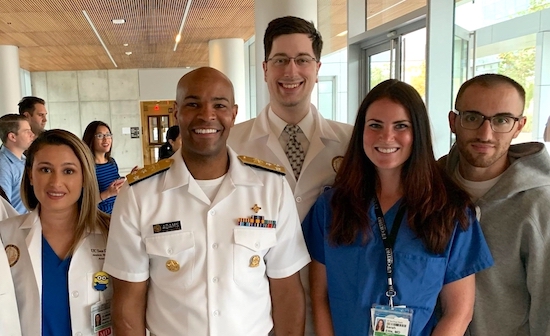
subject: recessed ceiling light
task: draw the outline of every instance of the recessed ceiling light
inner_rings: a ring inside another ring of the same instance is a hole
[[[128,47],[129,44],[128,43],[124,43],[123,45],[124,47]]]
[[[347,35],[348,31],[346,30],[336,35],[337,37],[341,37]]]
[[[188,69],[191,67],[188,66],[184,68]]]
[[[115,24],[123,24],[127,21],[124,19],[112,19],[112,23]]]
[[[132,55],[132,52],[131,51],[128,51],[124,53],[129,56],[130,55]]]

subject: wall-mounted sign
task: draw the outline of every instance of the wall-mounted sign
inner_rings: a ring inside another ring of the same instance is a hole
[[[139,127],[131,127],[130,130],[131,134],[131,138],[140,138],[140,131]]]

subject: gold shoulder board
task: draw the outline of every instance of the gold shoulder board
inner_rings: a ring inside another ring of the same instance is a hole
[[[129,185],[132,185],[165,171],[169,169],[174,160],[169,158],[161,160],[154,164],[148,165],[143,168],[136,171],[126,176]]]
[[[268,171],[276,173],[281,175],[285,175],[286,173],[285,168],[279,165],[271,163],[255,158],[242,155],[238,156],[238,157],[241,162],[246,165],[262,169]]]

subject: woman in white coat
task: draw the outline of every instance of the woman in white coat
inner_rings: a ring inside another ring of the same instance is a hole
[[[0,336],[21,336],[21,331],[13,283],[10,271],[10,260],[2,248],[0,251]],[[4,199],[0,197],[0,221],[19,215],[15,209]],[[2,242],[0,238],[0,247],[3,247]]]
[[[22,184],[21,197],[30,213],[5,220],[0,227],[0,232],[6,252],[10,258],[11,272],[14,283],[23,336],[43,336],[96,335],[100,326],[95,330],[92,324],[92,314],[110,315],[104,305],[100,307],[99,302],[104,303],[112,296],[107,274],[102,272],[109,221],[109,216],[97,209],[98,187],[95,175],[94,160],[85,144],[72,133],[61,130],[49,130],[37,137],[28,150]]]

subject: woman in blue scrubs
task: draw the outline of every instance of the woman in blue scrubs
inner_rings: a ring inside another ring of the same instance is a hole
[[[316,335],[368,335],[375,327],[371,322],[371,308],[375,305],[402,305],[414,310],[409,327],[409,336],[463,335],[472,317],[475,292],[474,274],[492,265],[493,261],[475,215],[475,209],[467,194],[440,169],[434,157],[428,115],[420,95],[408,84],[395,80],[387,80],[372,89],[360,106],[349,146],[336,177],[334,187],[319,197],[303,223],[304,234],[312,259],[310,266],[310,283]],[[438,297],[441,302],[442,314],[438,320],[434,311]],[[390,326],[390,320],[385,318],[387,330]]]
[[[22,198],[30,213],[3,221],[0,231],[5,248],[10,250],[11,256],[10,263],[21,320],[22,336],[62,336],[77,335],[90,336],[98,334],[92,328],[92,305],[107,301],[113,295],[106,276],[101,276],[102,286],[97,286],[95,278],[102,270],[110,217],[96,208],[99,192],[95,175],[94,160],[85,144],[72,133],[62,130],[49,130],[37,137],[29,148],[22,183]]]

